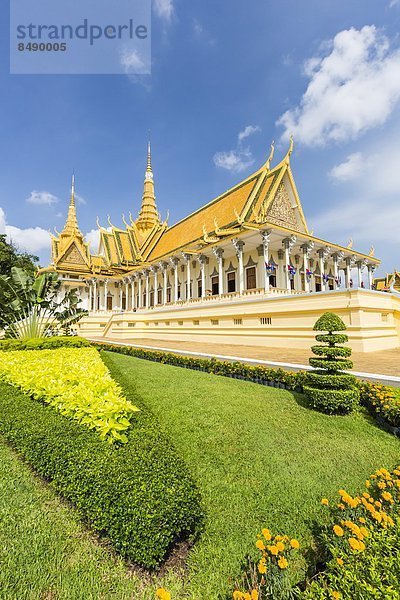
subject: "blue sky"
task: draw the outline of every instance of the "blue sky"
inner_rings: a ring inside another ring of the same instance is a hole
[[[106,227],[108,213],[114,225],[122,225],[121,213],[136,215],[140,207],[148,132],[151,128],[157,201],[162,216],[169,210],[171,224],[252,173],[266,158],[272,138],[276,140],[276,161],[286,151],[288,135],[293,132],[296,146],[291,163],[310,228],[320,237],[346,245],[351,237],[357,250],[368,252],[372,244],[385,272],[400,266],[400,0],[280,0],[190,0],[153,0],[152,76],[35,76],[9,74],[8,8],[1,4],[0,67],[0,231],[5,231],[21,246],[40,255],[42,265],[49,261],[47,229],[64,226],[71,174],[75,170],[77,192],[82,199],[78,207],[79,223],[84,234],[96,229],[96,215]]]

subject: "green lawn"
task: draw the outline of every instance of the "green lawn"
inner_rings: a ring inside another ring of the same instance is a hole
[[[322,513],[320,498],[332,496],[341,486],[356,493],[371,472],[381,466],[391,467],[399,461],[399,440],[377,428],[365,413],[342,417],[325,416],[302,406],[301,398],[289,392],[111,353],[106,353],[105,360],[121,383],[132,383],[139,397],[156,415],[191,470],[202,493],[207,517],[205,532],[189,554],[186,593],[195,600],[210,600],[224,597],[228,584],[239,574],[243,556],[252,551],[256,535],[264,525],[278,532],[298,537],[303,544],[309,543],[312,521]]]

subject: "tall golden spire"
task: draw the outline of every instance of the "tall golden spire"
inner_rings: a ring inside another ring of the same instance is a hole
[[[67,218],[64,228],[61,234],[63,236],[69,236],[79,234],[81,235],[78,225],[76,212],[75,197],[75,177],[73,173],[72,177],[71,190],[71,194]]]
[[[145,232],[152,229],[154,225],[160,222],[156,203],[154,187],[154,179],[151,161],[151,145],[149,139],[147,154],[147,164],[144,183],[144,190],[142,198],[142,204],[136,224],[139,231]]]

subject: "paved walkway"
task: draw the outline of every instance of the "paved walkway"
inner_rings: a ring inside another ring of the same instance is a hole
[[[123,342],[127,345],[156,348],[164,350],[178,351],[203,354],[209,356],[219,356],[240,358],[273,363],[280,363],[284,366],[301,367],[308,364],[308,358],[312,355],[310,350],[274,348],[239,345],[233,345],[160,340],[131,338]],[[388,379],[393,384],[399,386],[400,382],[395,380],[400,377],[400,348],[369,353],[353,353],[354,371],[364,374],[364,373],[385,375],[382,381]],[[118,340],[112,338],[108,338],[101,341],[113,342]]]

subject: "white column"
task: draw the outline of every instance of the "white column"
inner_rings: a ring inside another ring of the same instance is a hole
[[[143,299],[142,280],[142,273],[139,273],[138,280],[138,307],[139,309],[143,307]]]
[[[338,274],[338,254],[336,253],[334,253],[332,257],[333,261],[333,267],[334,283],[333,285],[335,291],[337,289],[338,285],[337,283],[339,275]]]
[[[191,255],[189,254],[184,253],[183,256],[186,262],[186,299],[188,302],[191,298],[191,262],[190,264]]]
[[[363,265],[362,261],[357,261],[357,269],[358,287],[360,288],[362,287],[361,282],[362,284],[362,271]]]
[[[345,282],[346,288],[350,288],[351,272],[351,258],[349,257],[347,257],[345,262],[346,262],[345,278]]]
[[[213,248],[213,252],[217,259],[218,266],[219,286],[219,295],[223,294],[224,292],[224,284],[223,263],[223,254],[224,252],[222,248]]]
[[[206,286],[205,267],[207,259],[204,255],[199,255],[198,258],[200,264],[201,278],[202,295],[201,296],[203,299],[206,295]]]
[[[309,258],[314,245],[313,241],[302,245],[301,248],[303,252],[303,260],[304,282],[304,291],[306,292],[310,292],[310,281],[307,275],[307,271],[309,270]]]
[[[238,239],[232,239],[232,243],[236,251],[236,255],[238,260],[238,269],[239,289],[239,293],[242,294],[244,290],[244,271],[243,256],[243,252],[244,242]]]
[[[123,292],[123,285],[122,280],[119,285],[119,291],[120,289],[119,298],[119,307],[122,312],[122,308]]]
[[[104,283],[104,287],[103,304],[103,310],[106,311],[107,309],[107,304],[108,286],[108,280],[105,280]]]
[[[264,286],[265,292],[269,293],[270,287],[270,274],[267,268],[267,264],[269,264],[269,245],[271,234],[271,230],[266,230],[261,232],[262,242],[263,247],[264,273]]]
[[[93,287],[94,303],[93,302],[94,311],[97,311],[97,281],[98,280],[94,279]]]
[[[166,305],[167,303],[167,294],[168,278],[167,263],[162,263],[161,266],[163,274],[163,304]]]
[[[326,291],[326,284],[324,280],[325,268],[324,253],[323,249],[318,251],[319,259],[320,276],[321,280],[321,291]]]
[[[157,306],[158,302],[158,268],[155,266],[151,266],[151,270],[153,274],[153,278],[154,296],[154,306]]]
[[[125,282],[125,288],[126,304],[125,306],[126,310],[129,310],[129,279],[126,279]]]
[[[290,258],[291,250],[293,246],[296,239],[295,236],[291,236],[291,238],[285,238],[282,242],[284,249],[284,257],[285,265],[284,263],[285,289],[291,292],[291,287],[289,270]]]
[[[130,279],[131,283],[131,307],[132,311],[136,308],[135,295],[135,277],[133,276],[132,275]]]
[[[92,301],[93,295],[92,282],[90,279],[88,283],[89,289],[89,311],[93,310],[92,309]]]
[[[170,260],[172,266],[174,270],[174,293],[173,298],[174,296],[174,302],[178,302],[178,287],[179,283],[178,270],[179,259],[173,256]]]
[[[146,295],[146,303],[145,308],[147,308],[147,310],[150,306],[150,287],[149,276],[149,272],[147,269],[145,272],[145,283],[146,289],[145,287]]]
[[[373,287],[373,273],[375,269],[375,266],[371,264],[369,264],[367,265],[368,271],[368,289],[372,289]]]

